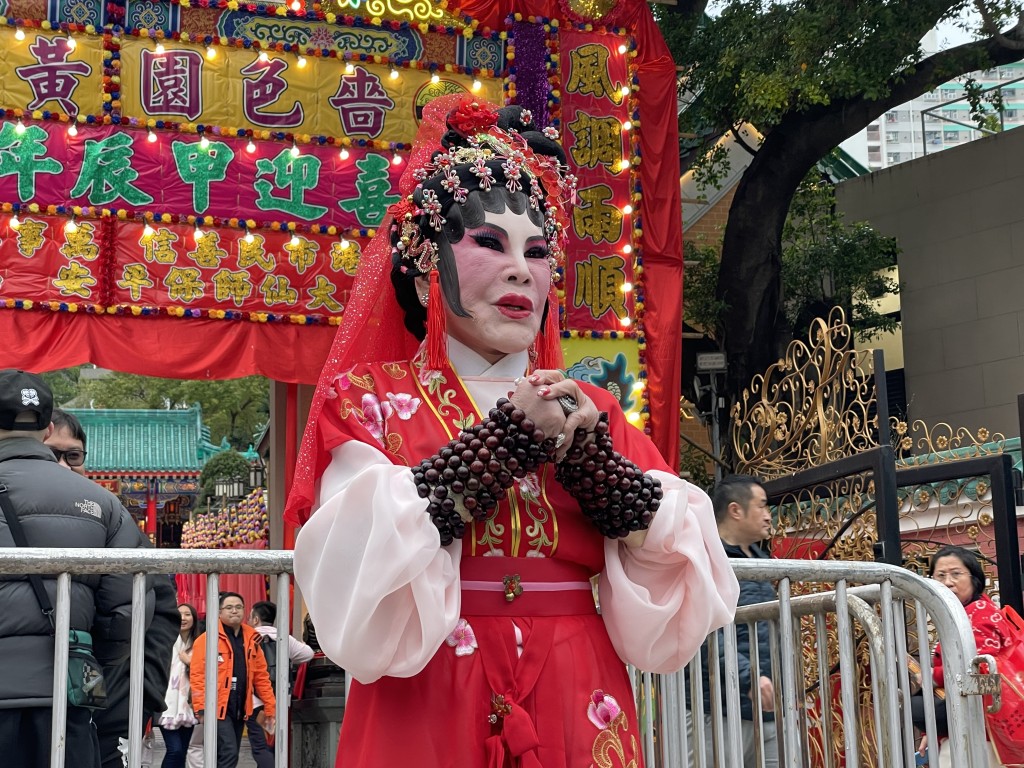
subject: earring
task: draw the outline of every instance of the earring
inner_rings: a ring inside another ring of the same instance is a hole
[[[429,300],[429,292],[425,292],[419,295],[419,299],[422,306],[427,307]]]

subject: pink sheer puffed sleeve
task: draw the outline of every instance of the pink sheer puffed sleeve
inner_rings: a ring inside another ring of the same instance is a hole
[[[461,541],[442,548],[436,531],[414,486],[409,468],[394,465],[374,447],[352,440],[331,450],[331,461],[320,482],[319,507],[297,536],[295,548],[295,577],[316,628],[318,641],[326,655],[360,682],[369,683],[383,676],[411,677],[423,669],[458,622],[460,607],[459,568]]]
[[[719,537],[710,499],[701,489],[660,469],[648,472],[661,481],[665,496],[642,546],[633,548],[618,540],[608,540],[605,545],[605,568],[598,583],[602,613],[610,638],[621,658],[645,671],[663,673],[677,670],[691,660],[708,634],[733,620],[739,592],[739,586]]]

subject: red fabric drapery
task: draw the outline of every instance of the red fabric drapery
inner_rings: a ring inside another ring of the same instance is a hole
[[[645,304],[644,327],[647,341],[648,391],[652,440],[672,467],[678,464],[683,265],[675,64],[645,0],[620,0],[606,16],[593,22],[597,25],[624,27],[636,40],[637,55],[635,61],[640,86],[639,93],[641,162],[639,169],[643,195],[643,253]],[[567,0],[449,0],[449,11],[470,16],[482,26],[501,30],[508,14],[575,20],[566,13]]]
[[[219,578],[219,591],[235,592],[243,596],[247,614],[253,604],[267,599],[266,580],[264,575],[221,574]],[[190,603],[196,610],[200,617],[206,617],[206,576],[201,574],[176,574],[175,579],[178,592],[178,603]],[[267,548],[265,540],[238,545],[235,550],[263,550]]]

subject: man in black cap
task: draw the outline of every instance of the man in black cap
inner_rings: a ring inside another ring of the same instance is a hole
[[[8,369],[0,371],[0,490],[20,522],[28,547],[115,548],[139,546],[138,527],[116,497],[93,482],[61,467],[44,441],[52,430],[53,397],[44,380],[31,373]],[[54,627],[42,609],[27,577],[0,576],[0,753],[5,768],[32,768],[48,764],[50,754],[53,683]],[[131,575],[72,576],[70,628],[91,633],[98,662],[109,663],[129,645],[131,621]],[[68,705],[65,747],[69,765],[96,768],[100,765],[98,740],[89,710]],[[17,546],[6,515],[0,515],[0,548]],[[44,577],[43,583],[51,605],[56,606],[56,578]],[[152,587],[148,592],[145,621],[148,626],[154,610]]]

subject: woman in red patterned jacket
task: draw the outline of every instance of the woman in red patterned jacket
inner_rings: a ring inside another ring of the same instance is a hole
[[[973,630],[978,654],[999,655],[1011,641],[1009,634],[1003,630],[1004,618],[999,608],[985,592],[985,576],[977,557],[973,552],[958,546],[945,546],[935,553],[930,563],[929,576],[949,587],[963,604]],[[933,659],[933,677],[935,684],[941,688],[944,684],[941,649],[937,644]],[[949,753],[945,743],[940,746],[939,767],[951,766]],[[990,766],[1001,766],[993,750],[989,759]],[[926,744],[922,739],[921,752]]]

